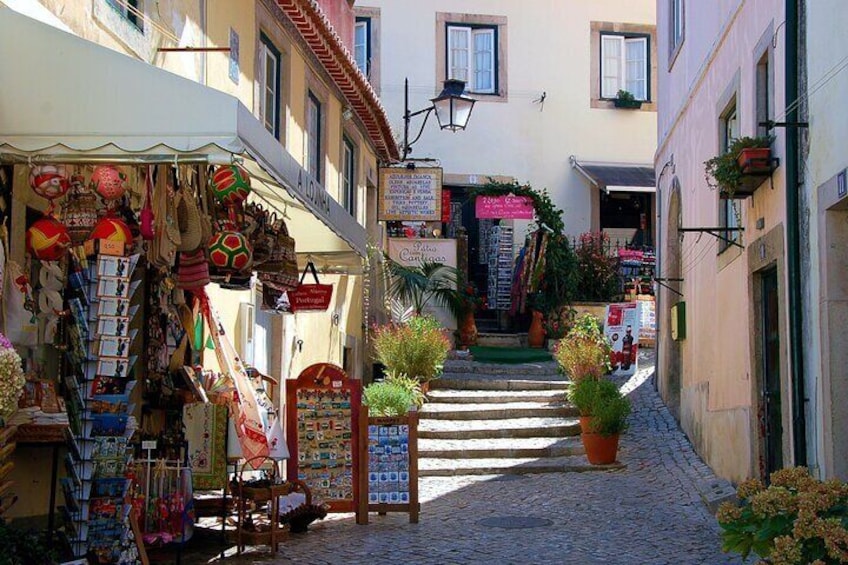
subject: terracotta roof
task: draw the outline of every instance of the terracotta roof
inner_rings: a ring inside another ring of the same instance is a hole
[[[315,0],[277,0],[278,5],[299,31],[313,52],[345,96],[348,104],[365,126],[370,139],[382,160],[392,162],[400,160],[399,152],[385,110],[364,74],[359,69],[353,57],[324,14]]]

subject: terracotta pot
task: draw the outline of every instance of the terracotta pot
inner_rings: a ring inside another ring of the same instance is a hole
[[[749,173],[762,170],[769,170],[771,163],[771,149],[767,147],[765,148],[743,148],[737,158],[737,161],[743,173]]]
[[[420,389],[422,393],[426,395],[428,392],[429,394],[430,386],[430,381],[424,381],[420,383]]]
[[[545,333],[543,325],[543,313],[534,310],[532,313],[532,321],[528,333],[528,346],[532,348],[541,348],[545,346]]]
[[[587,458],[592,465],[610,464],[616,461],[619,439],[619,434],[608,436],[595,433],[583,433],[581,436]]]
[[[469,311],[465,315],[460,324],[459,331],[460,346],[466,347],[476,345],[478,336],[478,333],[473,311]]]
[[[592,416],[584,416],[580,415],[579,418],[579,422],[582,434],[590,433],[590,427],[592,419]]]

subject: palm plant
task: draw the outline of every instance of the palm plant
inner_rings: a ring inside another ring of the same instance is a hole
[[[416,315],[421,315],[426,305],[433,301],[436,305],[449,307],[454,296],[457,277],[455,268],[437,262],[423,262],[418,266],[406,266],[387,258],[390,281],[388,289],[389,296],[411,306]]]

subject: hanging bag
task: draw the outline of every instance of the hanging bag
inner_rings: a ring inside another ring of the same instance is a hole
[[[200,220],[200,213],[185,166],[179,166],[179,184],[176,199],[176,214],[180,235],[180,241],[177,247],[178,252],[191,253],[202,246],[202,230]]]
[[[157,181],[154,190],[154,196],[155,236],[149,254],[149,261],[156,267],[168,269],[174,266],[177,254],[177,247],[180,242],[180,235],[176,215],[173,191],[169,185],[169,166],[159,165],[157,172]]]
[[[73,244],[79,245],[85,241],[99,220],[97,212],[97,199],[95,194],[86,188],[84,176],[78,172],[71,176],[71,188],[62,207],[62,222],[66,228]]]
[[[200,205],[199,215],[201,231],[201,247],[205,248],[213,235],[211,212],[208,205],[208,192],[207,169],[205,166],[200,166],[199,171],[198,185],[197,187],[198,201]]]
[[[152,241],[155,235],[154,226],[154,214],[152,206],[153,179],[154,167],[149,165],[146,172],[145,183],[146,190],[145,195],[145,201],[139,216],[139,227],[142,238],[146,241]]]

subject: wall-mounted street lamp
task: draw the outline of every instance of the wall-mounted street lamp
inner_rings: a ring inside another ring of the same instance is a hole
[[[446,80],[442,91],[436,98],[431,99],[431,105],[426,108],[413,112],[409,111],[408,79],[405,79],[404,118],[404,134],[403,145],[401,149],[402,160],[406,160],[408,155],[411,151],[411,146],[421,137],[424,127],[431,112],[435,111],[440,128],[453,131],[464,130],[468,122],[475,100],[463,95],[465,85],[464,81],[452,79]],[[408,141],[410,122],[411,118],[423,114],[425,116],[418,133],[412,141]]]

